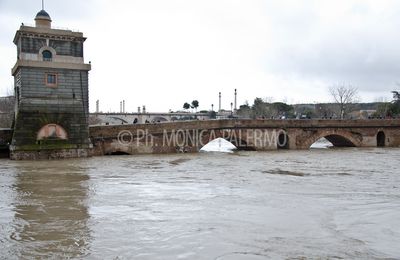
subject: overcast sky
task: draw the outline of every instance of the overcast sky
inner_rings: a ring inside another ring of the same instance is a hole
[[[400,1],[396,0],[235,0],[84,0],[46,0],[45,7],[53,21],[53,26],[64,27],[81,31],[88,38],[85,44],[85,61],[93,63],[90,75],[90,110],[95,111],[95,101],[99,98],[101,111],[119,111],[119,102],[125,98],[127,111],[136,111],[138,106],[146,105],[148,112],[179,110],[186,101],[199,100],[200,109],[210,109],[212,103],[216,109],[218,105],[218,92],[222,92],[223,107],[229,110],[233,97],[234,89],[238,88],[238,103],[242,105],[247,100],[251,104],[255,97],[272,97],[274,101],[285,101],[291,103],[332,101],[327,91],[330,86],[340,84],[350,84],[358,88],[361,100],[367,102],[383,98],[391,100],[391,90],[398,89],[395,82],[400,82]],[[41,0],[0,0],[0,95],[4,95],[13,83],[10,71],[16,60],[16,48],[12,42],[14,36],[21,23],[34,24],[34,17],[41,8]]]

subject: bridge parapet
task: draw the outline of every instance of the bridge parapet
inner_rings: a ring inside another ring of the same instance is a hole
[[[206,120],[210,119],[210,113],[184,113],[173,112],[169,113],[90,113],[90,120],[92,125],[113,125],[138,124],[150,123],[167,122],[171,122],[185,120],[195,120],[193,119],[202,120]]]

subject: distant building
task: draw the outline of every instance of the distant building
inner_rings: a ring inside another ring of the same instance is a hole
[[[359,119],[367,119],[371,117],[375,114],[377,110],[360,110],[356,116],[358,116]]]
[[[16,107],[14,133],[10,149],[12,159],[30,159],[56,157],[78,157],[87,156],[90,147],[88,123],[88,73],[91,68],[90,64],[84,64],[83,45],[86,39],[82,33],[51,28],[51,17],[45,10],[41,10],[35,17],[36,27],[22,25],[16,33],[14,39],[17,49],[17,61],[11,72],[14,77]]]

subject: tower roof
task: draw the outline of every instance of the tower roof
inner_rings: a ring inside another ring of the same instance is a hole
[[[48,20],[51,21],[50,15],[44,10],[42,10],[38,12],[35,18],[35,20],[40,19],[44,20]]]

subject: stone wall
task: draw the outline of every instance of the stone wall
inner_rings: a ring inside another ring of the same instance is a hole
[[[14,114],[12,113],[1,113],[0,111],[0,128],[8,128],[12,127],[12,125]]]
[[[17,151],[10,154],[10,159],[15,160],[45,160],[60,159],[77,158],[86,157],[90,156],[90,151],[87,149],[59,149],[55,150],[51,150],[29,151]]]

